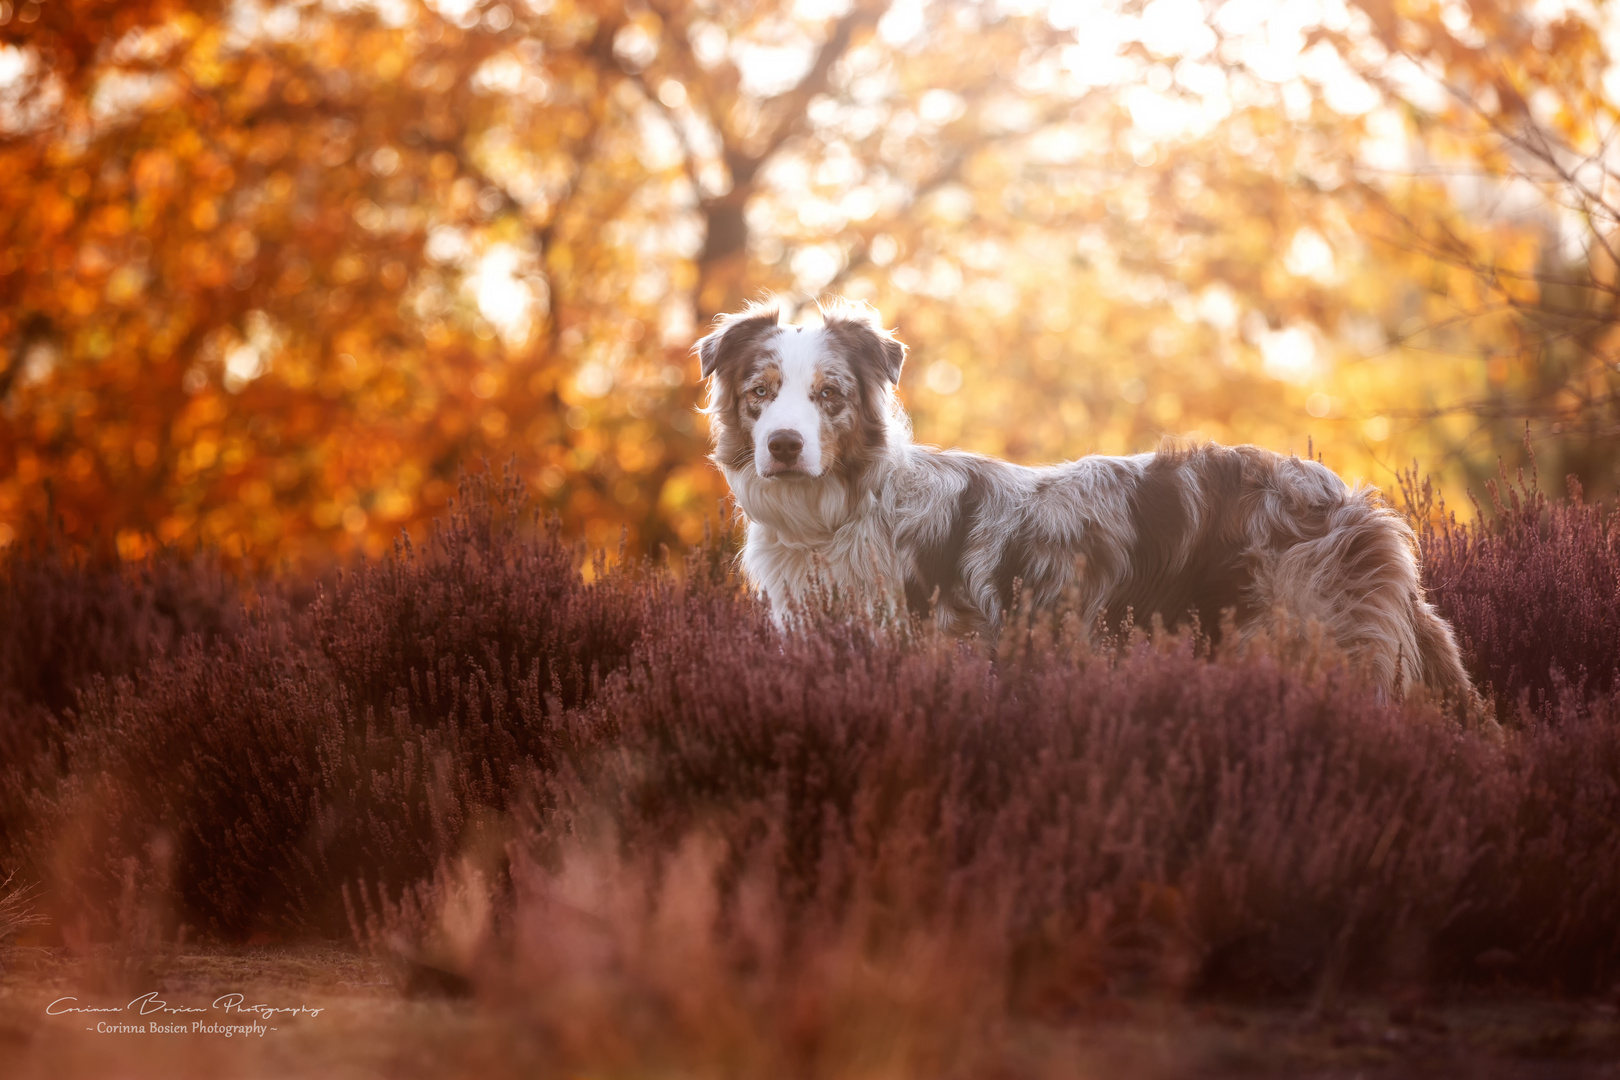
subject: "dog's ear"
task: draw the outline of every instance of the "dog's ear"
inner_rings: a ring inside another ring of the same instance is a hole
[[[714,329],[694,346],[699,355],[701,377],[708,378],[736,358],[741,356],[747,348],[779,325],[779,313],[775,305],[751,304],[739,313],[718,316]]]
[[[822,310],[827,329],[852,358],[868,367],[891,385],[898,385],[907,351],[906,347],[884,328],[878,312],[870,305],[841,300]]]

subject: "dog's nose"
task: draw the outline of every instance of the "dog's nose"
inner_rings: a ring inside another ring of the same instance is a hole
[[[775,460],[784,464],[791,464],[795,462],[803,448],[803,440],[797,432],[784,430],[772,433],[768,441],[768,449]]]

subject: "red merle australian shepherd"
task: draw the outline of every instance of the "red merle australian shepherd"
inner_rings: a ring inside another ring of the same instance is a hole
[[[718,463],[747,521],[743,571],[768,597],[779,618],[823,583],[856,595],[903,584],[908,605],[956,631],[994,634],[1019,582],[1039,605],[1077,594],[1087,625],[1130,617],[1145,626],[1155,614],[1171,625],[1193,615],[1208,629],[1228,618],[1244,638],[1314,625],[1379,689],[1397,698],[1418,682],[1458,704],[1474,699],[1451,629],[1423,597],[1412,530],[1367,487],[1352,488],[1321,464],[1249,446],[1201,445],[1122,457],[1096,455],[1056,465],[1028,467],[982,456],[915,445],[894,393],[906,351],[866,309],[842,304],[824,310],[822,326],[783,326],[774,308],[758,305],[722,319],[698,345]]]

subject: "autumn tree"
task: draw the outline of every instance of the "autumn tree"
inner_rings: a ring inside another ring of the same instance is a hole
[[[223,5],[52,0],[0,7],[0,539],[22,534],[51,507],[71,534],[136,556],[156,543],[206,541],[251,561],[307,561],[354,547],[374,554],[439,509],[461,469],[513,458],[538,497],[596,543],[692,541],[715,516],[723,485],[708,465],[690,345],[708,317],[768,288],[797,305],[825,291],[872,299],[914,348],[902,387],[920,438],[1030,459],[1146,448],[1167,431],[1328,451],[1335,466],[1379,480],[1414,453],[1455,481],[1475,480],[1526,417],[1561,429],[1566,459],[1598,487],[1613,483],[1613,261],[1609,254],[1607,52],[1590,19],[1462,4],[1069,3],[825,0],[744,3],[392,0]],[[1529,198],[1505,214],[1495,195]]]

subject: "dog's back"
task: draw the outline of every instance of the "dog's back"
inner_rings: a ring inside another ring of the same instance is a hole
[[[888,501],[909,571],[906,590],[913,609],[926,604],[947,627],[993,630],[1017,589],[1026,589],[1037,604],[1050,603],[1066,592],[1077,592],[1085,619],[1175,625],[1193,617],[1212,635],[1229,623],[1245,638],[1323,633],[1376,683],[1399,695],[1419,680],[1453,699],[1471,694],[1449,629],[1423,598],[1413,533],[1369,488],[1351,488],[1321,464],[1252,447],[1205,444],[1122,458],[1097,455],[1054,466],[1025,468],[982,457],[913,448],[904,470],[934,475],[934,481],[899,484]]]

